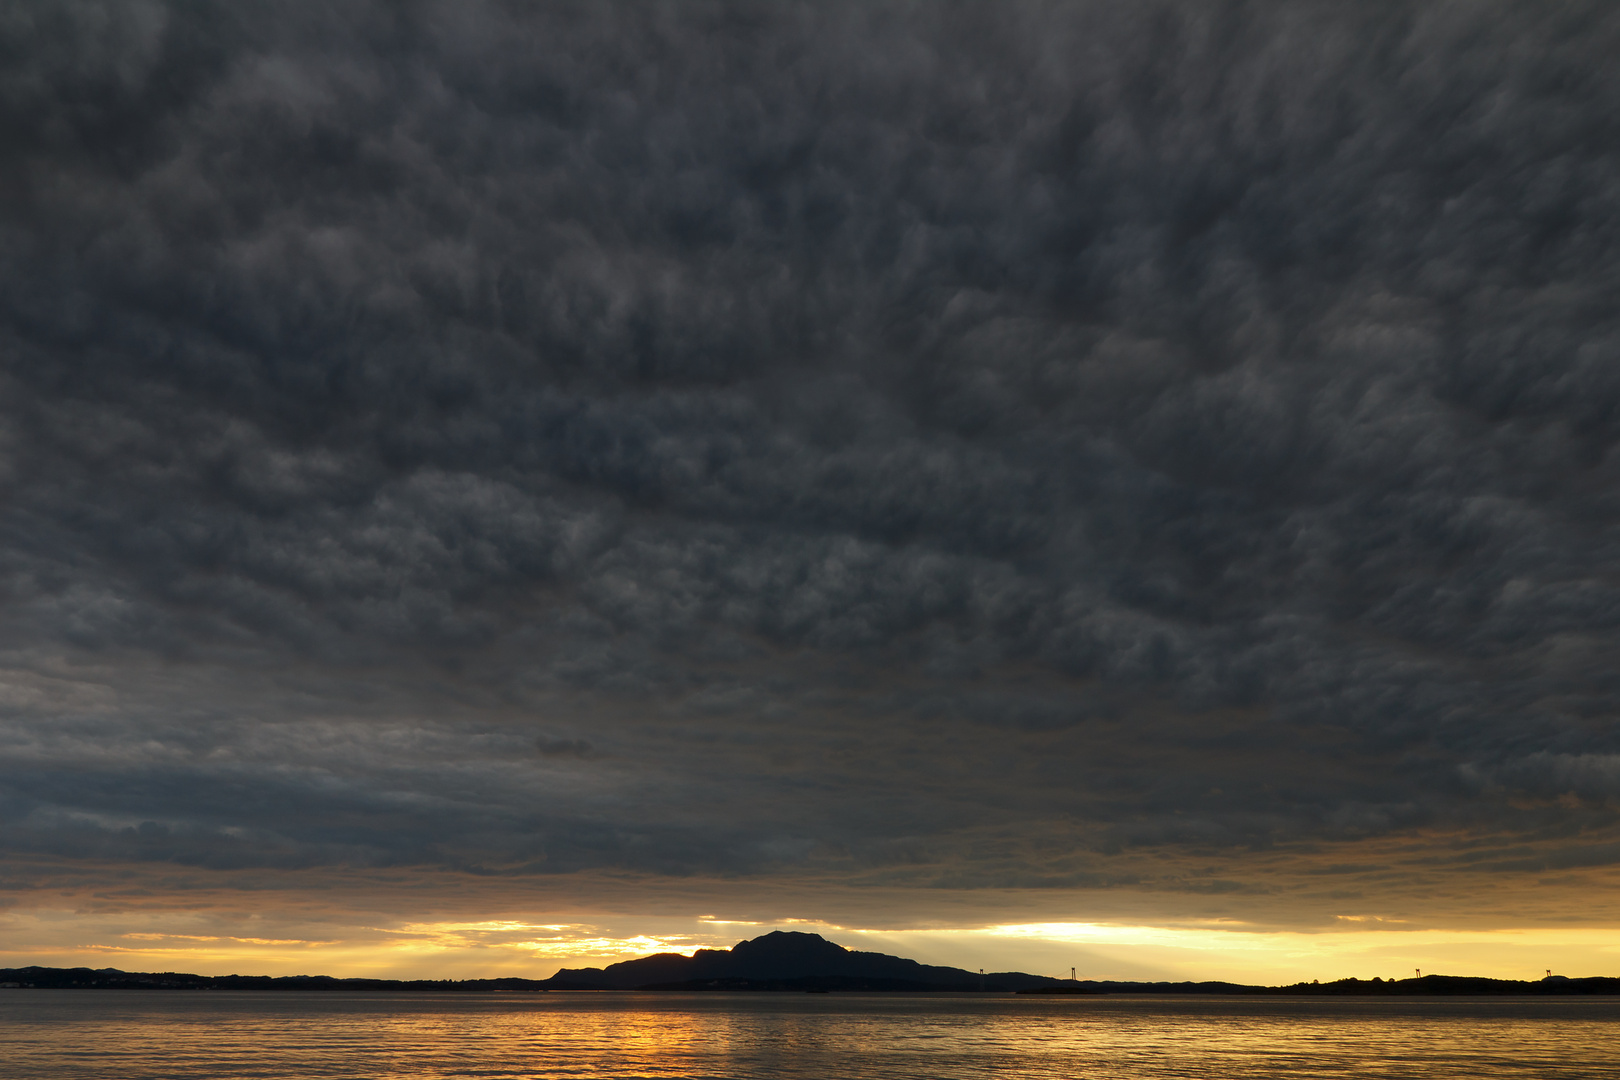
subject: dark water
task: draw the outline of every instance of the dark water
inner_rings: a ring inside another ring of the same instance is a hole
[[[42,1078],[412,1078],[621,1077],[830,1078],[1331,1078],[1620,1077],[1620,1000],[1470,999],[1320,1000],[1064,998],[766,994],[618,995],[452,995],[0,990],[0,1077],[11,1080]]]

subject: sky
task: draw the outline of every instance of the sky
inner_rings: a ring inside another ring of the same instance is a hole
[[[1620,975],[1620,34],[1617,12],[1602,3],[380,3],[16,2],[0,8],[0,964],[451,977],[551,972],[795,928],[933,963],[1122,979]]]

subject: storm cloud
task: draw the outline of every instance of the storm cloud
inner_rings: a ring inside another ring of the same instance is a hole
[[[180,865],[207,871],[407,867],[484,879],[596,873],[893,888],[1267,892],[1287,873],[1326,875],[1339,896],[1373,897],[1403,858],[1465,897],[1481,877],[1616,862],[1620,682],[1620,19],[1599,4],[307,4],[13,3],[0,21],[0,810],[20,889],[34,866]]]

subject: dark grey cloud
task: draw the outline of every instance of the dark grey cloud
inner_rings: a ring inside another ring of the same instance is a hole
[[[18,853],[217,867],[417,866],[501,875],[610,869],[924,885],[1088,885],[1186,879],[1191,858],[1239,882],[1252,853],[1465,833],[1507,846],[1614,829],[1620,517],[1620,179],[1620,20],[1593,4],[541,5],[233,6],[42,2],[0,16],[0,575],[4,679],[0,807]]]

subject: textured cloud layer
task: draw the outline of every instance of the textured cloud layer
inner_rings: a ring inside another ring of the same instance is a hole
[[[1263,889],[1266,851],[1341,869],[1344,896],[1372,896],[1389,862],[1357,863],[1354,847],[1432,838],[1431,858],[1465,877],[1614,863],[1620,692],[1620,307],[1620,21],[1598,4],[410,5],[39,3],[0,15],[0,588],[0,815],[15,858],[236,869],[410,866],[496,876],[608,871],[897,886]]]

